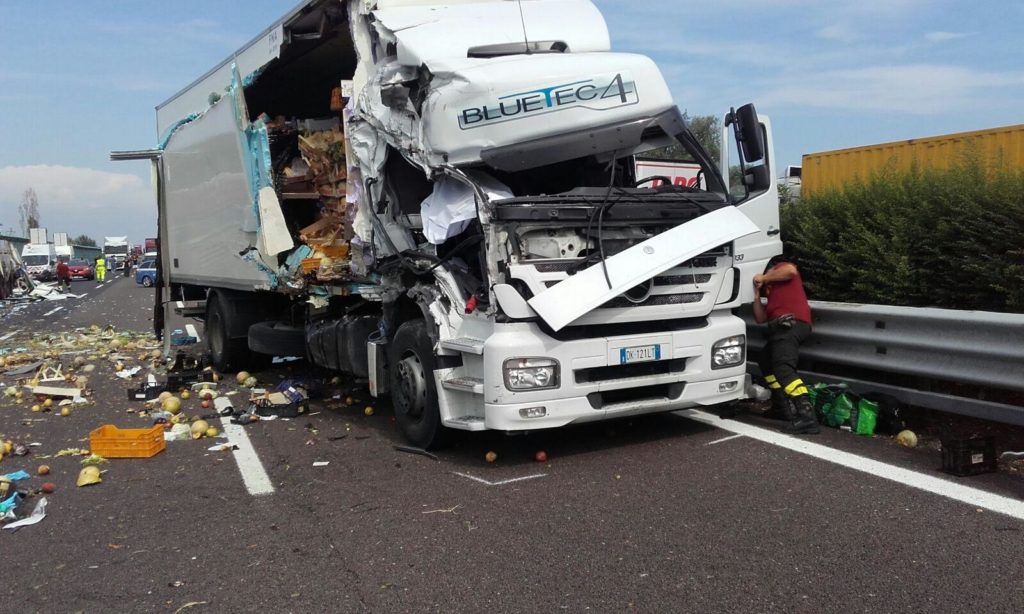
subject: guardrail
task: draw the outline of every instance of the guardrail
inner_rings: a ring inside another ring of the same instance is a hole
[[[889,394],[911,405],[1024,426],[1024,314],[1015,314],[811,301],[815,330],[801,348],[801,372],[811,381],[847,382],[857,392],[875,391]],[[749,308],[741,314],[747,322],[750,351],[757,354],[764,346],[763,326],[755,324]]]

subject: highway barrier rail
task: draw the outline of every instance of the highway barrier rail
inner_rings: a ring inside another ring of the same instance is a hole
[[[801,372],[809,381],[846,382],[854,392],[873,391],[890,395],[909,405],[1024,426],[1024,314],[1017,314],[811,301],[815,330],[801,348]],[[741,314],[747,322],[752,360],[764,347],[764,327],[755,323],[747,307]]]

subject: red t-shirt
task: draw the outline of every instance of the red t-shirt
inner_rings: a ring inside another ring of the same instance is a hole
[[[60,279],[70,278],[70,273],[68,265],[62,261],[57,264],[56,270],[56,276]]]
[[[770,321],[787,314],[792,314],[796,320],[812,324],[811,312],[802,282],[798,269],[795,275],[787,281],[765,284],[764,293],[767,297],[766,313]],[[770,271],[774,271],[782,266],[792,263],[781,262],[775,265]]]

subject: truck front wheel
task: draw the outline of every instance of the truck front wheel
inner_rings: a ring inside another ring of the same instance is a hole
[[[434,355],[425,320],[411,320],[400,325],[391,343],[389,356],[391,395],[397,423],[408,441],[414,445],[427,449],[440,447],[446,443],[450,433],[441,423],[434,374]]]

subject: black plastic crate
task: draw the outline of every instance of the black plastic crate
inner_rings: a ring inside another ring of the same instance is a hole
[[[992,436],[966,439],[947,439],[942,441],[942,471],[958,476],[968,476],[994,472],[997,468],[997,461],[995,440]]]

